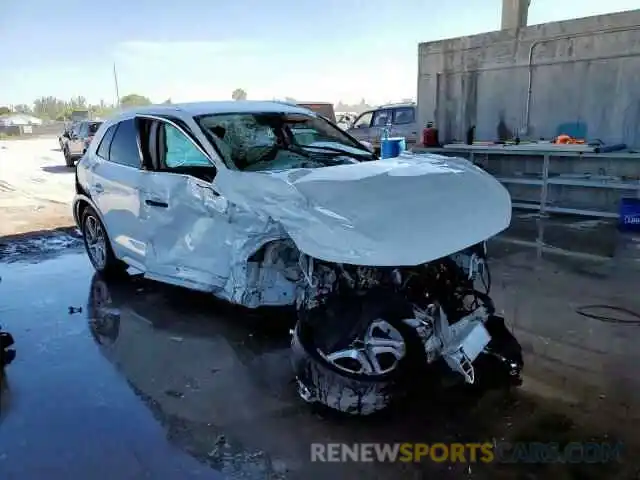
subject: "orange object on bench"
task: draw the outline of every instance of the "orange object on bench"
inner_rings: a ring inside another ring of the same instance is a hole
[[[556,138],[554,142],[556,144],[584,144],[586,143],[584,139],[576,139],[570,136],[565,134],[562,134],[557,137]]]

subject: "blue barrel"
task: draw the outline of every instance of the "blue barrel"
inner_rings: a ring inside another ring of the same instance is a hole
[[[381,158],[386,159],[398,157],[402,151],[406,150],[406,142],[404,137],[394,137],[390,138],[381,140]]]
[[[619,220],[619,226],[621,230],[632,231],[640,231],[640,199],[634,198],[622,198],[620,203]]]

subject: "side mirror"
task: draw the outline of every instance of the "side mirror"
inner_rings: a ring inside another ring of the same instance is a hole
[[[373,146],[370,142],[364,141],[360,141],[361,145],[365,147],[368,151],[373,152]]]

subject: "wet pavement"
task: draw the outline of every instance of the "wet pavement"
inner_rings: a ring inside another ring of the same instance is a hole
[[[361,419],[346,418],[308,407],[296,395],[288,356],[289,332],[294,320],[289,312],[279,310],[252,312],[224,305],[208,296],[132,277],[120,283],[106,282],[95,276],[77,238],[61,233],[10,242],[0,241],[0,324],[16,338],[17,359],[6,369],[0,401],[0,478],[132,478],[380,478],[548,478],[634,478],[640,399],[640,377],[635,368],[640,328],[628,312],[622,323],[606,320],[622,314],[606,308],[587,318],[583,306],[604,304],[640,312],[639,273],[634,255],[640,251],[634,236],[621,236],[608,224],[560,220],[545,221],[519,216],[502,240],[491,243],[493,296],[526,349],[526,379],[521,392],[492,394],[478,402],[434,392],[427,398],[413,399],[379,416]],[[444,442],[526,438],[552,442],[557,436],[577,441],[589,438],[621,438],[629,448],[623,465],[607,466],[606,475],[597,466],[495,466],[440,463],[404,464],[310,463],[311,442]],[[584,253],[589,256],[571,255],[561,249]]]

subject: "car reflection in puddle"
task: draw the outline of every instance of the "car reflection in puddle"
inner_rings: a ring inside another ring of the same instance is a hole
[[[249,425],[258,417],[301,407],[297,402],[289,361],[289,319],[283,315],[276,319],[246,314],[197,293],[164,286],[133,277],[121,282],[106,281],[97,274],[92,279],[87,308],[88,321],[91,334],[103,354],[124,376],[131,387],[168,431],[168,438],[182,449],[215,469],[232,476],[240,474],[245,478],[277,478],[282,468],[261,450],[244,448],[243,440],[251,438],[251,428],[238,428],[240,438],[236,441],[221,432],[229,425]]]

